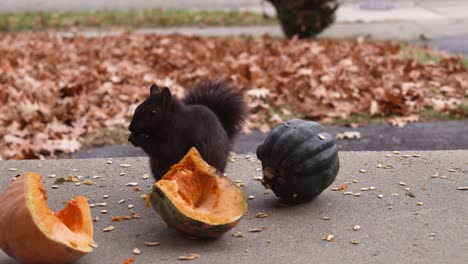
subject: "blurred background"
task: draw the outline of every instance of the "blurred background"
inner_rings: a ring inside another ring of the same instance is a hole
[[[249,111],[245,126],[234,147],[236,153],[253,152],[274,126],[292,118],[302,118],[320,122],[335,136],[340,150],[405,150],[468,149],[468,36],[468,2],[461,0],[436,1],[432,0],[362,0],[243,1],[213,0],[132,1],[2,0],[0,8],[0,159],[70,158],[140,156],[143,152],[127,144],[127,128],[135,107],[148,96],[150,84],[167,85],[179,98],[196,81],[213,78],[229,80],[244,92]]]

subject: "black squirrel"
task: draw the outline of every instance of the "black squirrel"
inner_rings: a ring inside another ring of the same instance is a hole
[[[223,81],[212,80],[197,83],[190,89],[184,99],[180,100],[173,96],[167,87],[160,89],[157,85],[153,84],[150,89],[150,96],[137,107],[129,127],[130,135],[128,139],[134,146],[141,147],[150,158],[150,164],[153,176],[157,181],[169,170],[171,166],[179,162],[191,147],[196,147],[205,161],[220,171],[224,172],[232,141],[241,128],[245,111],[245,104],[242,93],[234,90],[233,86]]]

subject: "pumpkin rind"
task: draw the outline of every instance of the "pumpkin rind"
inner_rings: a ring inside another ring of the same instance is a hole
[[[266,188],[271,188],[274,193],[282,199],[288,202],[297,203],[308,201],[316,197],[324,190],[331,185],[339,171],[339,161],[337,148],[333,138],[330,134],[326,133],[324,128],[316,122],[294,119],[286,122],[274,128],[261,145],[257,149],[257,157],[261,160],[263,169],[263,178],[262,183]]]
[[[185,168],[188,159],[194,159],[197,167],[193,171],[202,171],[204,177],[215,177],[217,181],[223,182],[223,186],[219,185],[221,194],[229,189],[237,193],[236,195],[238,204],[239,212],[237,212],[237,216],[229,221],[218,224],[214,224],[200,219],[196,219],[196,215],[191,217],[183,212],[182,208],[178,208],[175,201],[174,203],[161,187],[157,183],[153,185],[153,189],[150,196],[152,206],[158,213],[168,226],[175,228],[175,229],[191,236],[218,238],[238,224],[240,220],[247,210],[247,205],[244,194],[237,185],[222,175],[213,168],[204,162],[194,147],[188,153],[178,164],[174,165],[171,169],[159,182],[167,179],[169,175],[173,174],[177,171]],[[184,206],[179,203],[179,207]]]
[[[32,203],[42,203],[46,201],[45,189],[41,181],[41,175],[36,173],[28,172],[17,177],[0,196],[0,242],[0,247],[6,254],[22,263],[72,263],[84,255],[93,251],[92,245],[94,244],[90,209],[86,197],[78,196],[71,200],[63,210],[55,214],[47,208],[41,209]],[[72,231],[66,225],[67,223],[72,229],[77,228],[80,230]],[[38,193],[40,197],[36,197],[32,193]],[[76,212],[71,216],[68,212]],[[63,225],[62,221],[69,221]],[[75,235],[69,237],[71,233]]]

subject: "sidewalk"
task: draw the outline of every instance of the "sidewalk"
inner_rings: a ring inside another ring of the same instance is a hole
[[[248,200],[249,212],[234,230],[245,234],[242,238],[232,237],[230,232],[218,240],[188,239],[171,229],[167,229],[157,214],[151,209],[146,209],[140,195],[146,193],[152,185],[152,179],[143,180],[142,175],[149,172],[146,158],[113,159],[113,164],[107,164],[107,159],[63,160],[0,161],[0,191],[4,188],[17,173],[29,170],[39,171],[45,175],[55,174],[60,177],[81,175],[96,182],[97,186],[82,185],[78,187],[71,183],[64,183],[57,189],[52,189],[53,179],[49,178],[45,183],[52,208],[57,210],[63,206],[62,202],[78,194],[86,195],[91,203],[106,202],[106,207],[91,208],[93,215],[102,219],[94,224],[96,242],[99,246],[94,252],[81,259],[77,264],[120,263],[126,258],[135,257],[137,263],[179,263],[178,256],[196,253],[201,255],[194,263],[359,263],[464,263],[468,257],[468,235],[466,231],[468,227],[468,192],[456,189],[468,185],[468,151],[429,151],[425,152],[340,152],[341,169],[337,181],[330,187],[336,187],[346,182],[349,186],[347,191],[361,195],[345,195],[341,192],[328,189],[312,202],[293,207],[280,207],[276,197],[252,178],[261,174],[255,169],[260,167],[258,160],[250,161],[240,154],[235,162],[229,162],[227,172],[232,180],[242,180],[246,185],[243,189],[247,195],[254,195],[256,199]],[[141,215],[142,219],[119,222],[110,222],[111,216],[129,214],[128,205],[133,203],[135,211]],[[124,185],[129,182],[138,182],[143,191],[137,192]],[[15,264],[0,252],[0,264]],[[156,241],[162,244],[157,247],[146,247],[143,241]],[[334,235],[337,242],[328,242],[321,239],[328,234]],[[114,231],[105,233],[100,230],[110,225],[116,226]],[[265,228],[261,233],[248,233],[250,228]],[[259,212],[265,212],[269,217],[260,219],[254,217]],[[132,254],[133,248],[138,248],[143,252],[138,257]],[[390,169],[377,168],[378,164],[392,165]],[[375,190],[364,191],[360,188],[375,186]],[[123,162],[133,166],[127,168],[119,167]],[[362,227],[358,232],[351,229],[356,225]],[[98,212],[104,208],[109,212],[105,215]],[[117,204],[120,199],[125,199],[124,204]],[[350,240],[359,240],[358,244],[352,244]],[[100,174],[100,179],[89,178]],[[104,194],[110,195],[109,199],[103,199]],[[9,171],[15,167],[19,171]],[[360,173],[361,168],[368,172]],[[444,177],[432,177],[437,174]],[[119,176],[122,171],[125,175]]]

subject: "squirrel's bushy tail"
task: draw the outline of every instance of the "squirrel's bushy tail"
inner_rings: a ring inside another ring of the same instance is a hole
[[[240,129],[243,123],[245,110],[246,108],[242,93],[235,91],[233,87],[227,83],[228,82],[213,80],[199,82],[192,86],[184,100],[185,105],[202,105],[207,107],[215,113],[226,131],[229,138],[232,139]]]

